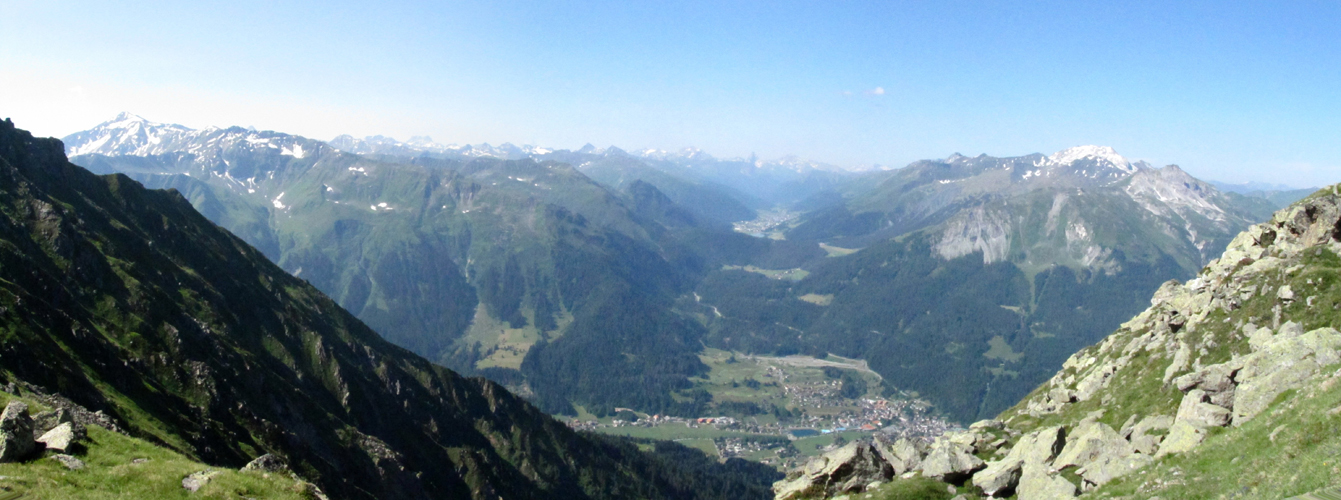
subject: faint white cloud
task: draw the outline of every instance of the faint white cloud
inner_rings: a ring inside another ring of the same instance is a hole
[[[865,91],[865,94],[869,95],[878,96],[884,95],[886,92],[883,87],[876,87],[873,89]]]
[[[82,86],[77,85],[69,88],[67,90],[72,98],[77,101],[81,101],[86,99],[88,94],[86,89]]]

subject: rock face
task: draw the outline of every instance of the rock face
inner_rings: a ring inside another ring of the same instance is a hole
[[[37,445],[33,437],[33,423],[29,413],[28,406],[22,402],[12,401],[6,407],[0,417],[0,462],[11,462],[23,460],[37,450]]]
[[[894,468],[885,460],[872,442],[857,441],[825,454],[812,460],[801,469],[792,472],[787,478],[774,484],[773,488],[776,498],[782,500],[820,495],[827,497],[832,495],[861,492],[870,484],[889,480],[894,475]]]

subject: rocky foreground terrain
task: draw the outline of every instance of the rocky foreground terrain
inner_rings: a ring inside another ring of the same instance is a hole
[[[1088,497],[1143,498],[1282,498],[1341,486],[1341,449],[1341,312],[1341,198],[1335,185],[1276,213],[1273,218],[1238,235],[1223,254],[1186,283],[1169,281],[1154,294],[1149,307],[1102,341],[1071,356],[1055,376],[996,419],[977,422],[965,430],[947,433],[931,441],[902,440],[853,443],[816,459],[773,486],[777,499],[826,498],[860,494],[859,498],[1015,497],[1025,499]]]

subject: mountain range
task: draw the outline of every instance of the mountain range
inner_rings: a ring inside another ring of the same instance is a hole
[[[997,414],[1052,374],[1067,356],[1099,339],[1144,306],[1145,297],[1165,280],[1191,276],[1242,230],[1277,208],[1270,200],[1220,191],[1178,169],[1128,161],[1110,148],[1090,146],[1013,158],[951,156],[894,169],[857,173],[803,160],[716,159],[698,150],[633,152],[588,146],[575,151],[510,146],[441,146],[423,137],[406,143],[377,137],[360,140],[344,136],[329,143],[284,134],[236,128],[193,130],[126,115],[65,139],[73,161],[99,173],[122,172],[151,187],[176,189],[210,219],[254,245],[279,266],[325,292],[392,342],[460,371],[487,375],[554,412],[572,412],[575,405],[602,415],[618,406],[692,416],[715,408],[710,396],[694,388],[708,368],[696,356],[705,346],[750,353],[827,355],[866,359],[891,387],[926,398],[960,422]],[[757,216],[763,239],[731,230],[731,224]]]

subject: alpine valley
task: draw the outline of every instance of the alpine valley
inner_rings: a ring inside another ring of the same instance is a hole
[[[151,188],[175,188],[206,217],[239,236],[291,274],[308,281],[392,342],[462,373],[487,375],[553,413],[611,415],[616,407],[688,417],[726,413],[801,415],[804,409],[765,402],[744,408],[704,387],[711,376],[704,349],[763,355],[839,356],[866,361],[883,380],[882,393],[929,400],[944,417],[962,422],[998,414],[1049,377],[1071,353],[1095,342],[1143,307],[1150,292],[1169,279],[1190,277],[1238,233],[1279,207],[1266,198],[1219,191],[1178,169],[1128,161],[1109,148],[1085,146],[1053,154],[1006,158],[953,156],[899,168],[854,172],[792,157],[776,161],[718,159],[698,150],[627,152],[614,147],[555,150],[531,146],[443,145],[421,137],[404,143],[384,137],[339,137],[328,143],[280,133],[235,128],[194,130],[126,115],[64,139],[72,161],[98,173],[123,173]]]
[[[329,142],[237,127],[196,130],[126,114],[60,141],[34,138],[5,120],[0,131],[0,384],[0,474],[26,492],[59,498],[92,488],[109,497],[437,498],[803,498],[868,492],[891,498],[969,496],[1067,497],[1083,491],[1185,494],[1182,470],[1224,475],[1245,465],[1202,461],[1200,453],[1259,438],[1269,422],[1304,455],[1322,448],[1288,426],[1332,426],[1331,420],[1295,415],[1328,402],[1281,404],[1328,373],[1335,357],[1328,316],[1305,316],[1316,303],[1325,308],[1338,209],[1334,192],[1321,192],[1278,212],[1308,193],[1267,189],[1223,191],[1171,165],[1157,168],[1097,145],[1011,158],[951,156],[894,169],[849,170],[800,159],[720,159],[701,152],[440,144],[428,138],[338,137]],[[1222,478],[1270,492],[1284,481],[1280,466],[1256,479]],[[1310,359],[1273,375],[1273,359]],[[1317,488],[1324,473],[1310,469],[1299,488]],[[1135,470],[1154,471],[1160,482],[1132,479]]]

